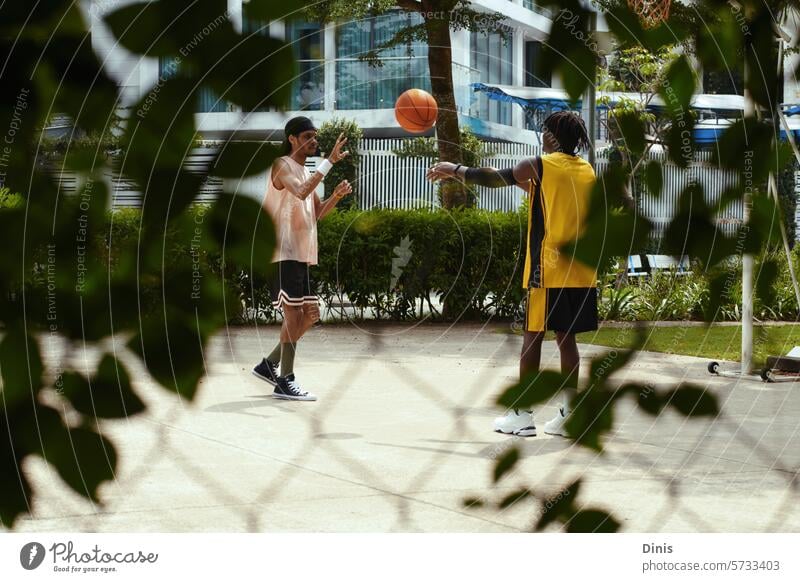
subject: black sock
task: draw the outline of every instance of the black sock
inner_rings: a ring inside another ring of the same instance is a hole
[[[273,364],[278,364],[281,359],[281,350],[282,344],[279,342],[270,354],[265,359]]]
[[[293,373],[293,369],[296,347],[296,343],[283,343],[281,352],[280,371],[281,376],[285,377]]]

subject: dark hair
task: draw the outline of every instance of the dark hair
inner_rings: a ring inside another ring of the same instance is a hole
[[[570,111],[564,110],[552,113],[544,121],[544,127],[556,140],[558,147],[558,151],[572,155],[575,155],[578,150],[587,149],[591,148],[591,142],[583,119],[577,113]]]
[[[311,119],[303,116],[299,116],[291,119],[287,122],[284,131],[283,151],[284,155],[291,154],[292,148],[291,144],[288,139],[290,135],[296,136],[306,131],[312,130],[316,130]]]

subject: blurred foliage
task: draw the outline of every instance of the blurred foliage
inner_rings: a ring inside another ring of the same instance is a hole
[[[268,143],[224,143],[205,172],[188,171],[183,162],[197,138],[193,106],[202,87],[244,110],[286,106],[295,74],[292,51],[283,41],[260,35],[241,36],[229,18],[226,0],[209,0],[189,6],[164,0],[113,7],[103,19],[120,46],[138,56],[182,58],[179,70],[140,97],[121,128],[115,121],[121,94],[88,43],[87,25],[79,4],[58,0],[46,3],[5,3],[0,6],[0,39],[6,56],[0,95],[0,178],[7,204],[0,211],[0,282],[1,431],[10,443],[0,449],[0,488],[0,523],[11,528],[38,498],[22,467],[32,454],[44,458],[73,490],[101,504],[98,490],[117,470],[116,444],[99,432],[97,420],[120,418],[146,409],[122,363],[104,349],[96,369],[81,372],[72,368],[70,355],[77,344],[99,345],[105,337],[124,335],[150,375],[164,387],[191,401],[203,372],[203,347],[243,296],[224,292],[232,285],[254,290],[268,273],[267,257],[274,245],[273,226],[256,202],[224,193],[214,205],[189,211],[207,174],[234,179],[263,172],[280,152]],[[514,311],[520,295],[519,255],[525,223],[515,214],[472,213],[333,213],[319,239],[329,250],[319,268],[329,297],[346,289],[357,305],[380,305],[384,311],[402,319],[415,311],[413,301],[430,290],[447,297],[456,317],[485,310],[484,297],[495,297],[495,312]],[[735,293],[736,258],[747,252],[760,256],[756,289],[762,304],[793,315],[798,309],[778,284],[784,276],[776,249],[781,209],[764,191],[768,174],[781,172],[790,156],[778,142],[772,115],[749,116],[728,127],[719,141],[714,163],[739,175],[739,184],[722,194],[726,205],[752,194],[751,224],[728,237],[716,223],[701,184],[687,183],[663,240],[663,252],[689,256],[704,278],[683,286],[687,299],[664,297],[674,284],[658,277],[640,285],[649,315],[676,314],[697,300],[706,319],[725,311],[727,293]],[[745,55],[745,86],[760,112],[771,112],[780,98],[774,17],[798,1],[741,2],[736,12],[724,0],[701,0],[690,5],[677,2],[668,22],[646,30],[624,2],[608,2],[606,20],[620,50],[637,47],[654,56],[675,45],[691,48],[669,64],[658,90],[665,99],[669,159],[684,167],[691,161],[693,117],[686,112],[698,84],[694,69],[723,70],[733,55]],[[700,386],[682,385],[667,389],[621,382],[614,378],[642,344],[641,333],[629,348],[595,357],[566,427],[578,444],[600,452],[613,425],[616,401],[632,398],[644,413],[655,415],[668,408],[687,417],[719,415],[717,399]],[[632,165],[614,162],[597,181],[582,238],[564,249],[586,264],[604,267],[646,244],[655,227],[624,203]],[[93,143],[117,145],[124,154],[123,175],[143,191],[145,203],[126,239],[107,218],[109,193],[102,176],[109,164],[104,147],[65,147],[58,155],[64,168],[78,173],[78,191],[64,197],[38,154],[41,130],[56,111]],[[592,14],[581,0],[540,0],[540,4],[558,11],[542,52],[542,73],[560,77],[569,96],[576,101],[596,78],[597,47],[588,28]],[[577,500],[580,480],[552,493],[525,488],[504,495],[497,505],[531,501],[542,506],[537,531],[559,523],[568,531],[616,531],[621,524],[604,511],[585,507]],[[440,0],[436,7],[463,7],[446,24],[428,18],[420,29],[398,31],[394,41],[446,39],[450,29],[482,26],[463,0]],[[540,379],[526,377],[497,397],[503,406],[532,406],[549,398],[565,379],[550,371]],[[440,104],[439,149],[452,161],[461,157],[452,89],[433,86]],[[250,0],[247,11],[268,22],[308,5],[298,0]],[[625,145],[636,155],[646,142],[642,118],[625,114],[618,118]],[[521,457],[513,446],[497,462],[492,477],[498,483],[513,471]],[[341,12],[383,10],[396,2],[338,2]],[[447,77],[450,60],[429,51],[433,83]],[[42,348],[48,335],[66,340],[66,355],[57,358]],[[646,166],[648,189],[661,186],[658,163]],[[392,274],[398,246],[408,260],[395,280]],[[611,303],[623,315],[631,304],[621,291]],[[355,282],[342,287],[337,267],[350,270]],[[397,2],[416,11],[418,3]]]
[[[175,77],[162,80],[133,105],[123,123],[119,114],[121,92],[92,49],[82,4],[58,0],[46,3],[4,3],[0,8],[0,41],[5,55],[0,96],[0,130],[5,135],[0,166],[0,187],[4,188],[0,213],[0,240],[5,251],[0,262],[0,323],[0,375],[2,379],[0,431],[9,441],[0,450],[0,523],[9,528],[36,503],[37,494],[22,468],[30,454],[44,458],[73,490],[101,504],[97,488],[117,470],[116,444],[99,433],[96,420],[138,414],[145,409],[123,364],[111,354],[103,354],[97,368],[87,374],[73,370],[72,350],[83,345],[101,347],[103,338],[123,335],[150,375],[165,388],[191,400],[203,371],[202,352],[211,334],[225,324],[229,302],[222,277],[204,277],[200,253],[217,256],[222,273],[230,260],[256,275],[267,272],[263,259],[275,245],[272,224],[256,202],[225,194],[200,219],[186,213],[207,173],[230,177],[266,171],[277,152],[260,144],[225,144],[205,172],[183,168],[186,153],[197,138],[192,104],[200,87],[208,87],[242,108],[285,105],[295,73],[291,50],[282,40],[253,35],[243,38],[229,19],[226,0],[210,0],[188,6],[163,0],[108,7],[103,18],[119,45],[138,56],[181,58],[185,65]],[[110,196],[102,175],[111,173],[108,151],[123,151],[122,178],[133,181],[146,201],[136,232],[121,242],[115,239],[115,225],[106,219]],[[64,196],[45,162],[54,162],[77,176],[77,193]],[[253,0],[267,18],[276,18],[302,3]],[[70,126],[68,137],[52,140],[42,133],[55,113]],[[66,353],[55,358],[43,349],[48,337],[66,341]],[[174,241],[181,241],[190,252],[173,252]]]

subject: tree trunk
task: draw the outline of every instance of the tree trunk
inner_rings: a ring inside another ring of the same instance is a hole
[[[425,23],[428,39],[428,59],[432,91],[437,100],[438,114],[436,128],[440,160],[458,164],[463,162],[456,104],[454,94],[452,70],[452,56],[449,18],[426,18]],[[442,203],[445,208],[449,209],[460,206],[473,207],[474,201],[460,182],[452,180],[441,183]]]

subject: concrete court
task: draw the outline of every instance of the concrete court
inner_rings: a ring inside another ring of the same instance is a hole
[[[624,531],[707,532],[800,532],[797,479],[800,462],[800,389],[793,383],[762,384],[708,376],[705,360],[642,352],[619,379],[649,381],[664,386],[684,380],[706,384],[723,402],[724,419],[687,421],[671,411],[654,420],[626,401],[616,408],[615,429],[602,456],[571,445],[570,440],[544,435],[540,427],[556,412],[556,401],[537,409],[538,438],[518,439],[491,432],[492,419],[500,412],[492,402],[503,387],[515,380],[521,337],[507,334],[508,325],[325,325],[311,331],[299,346],[296,369],[303,386],[320,396],[316,403],[279,401],[268,397],[272,389],[249,371],[277,340],[277,327],[233,328],[215,338],[207,353],[207,373],[194,403],[187,404],[148,381],[138,381],[137,390],[150,406],[146,416],[104,423],[101,428],[116,443],[120,458],[116,481],[100,489],[105,507],[96,507],[69,490],[41,459],[29,460],[24,467],[39,491],[33,516],[18,521],[18,531],[172,532],[385,532],[509,532],[529,530],[537,517],[537,506],[525,501],[505,510],[463,508],[462,499],[476,496],[495,501],[524,484],[547,494],[581,476],[584,480],[578,503],[610,510],[623,524]],[[521,447],[522,459],[514,473],[492,488],[493,459],[514,443]],[[543,367],[558,367],[556,344],[549,340],[543,349]],[[128,358],[132,378],[144,378],[140,364]],[[607,349],[582,345],[583,360]]]

